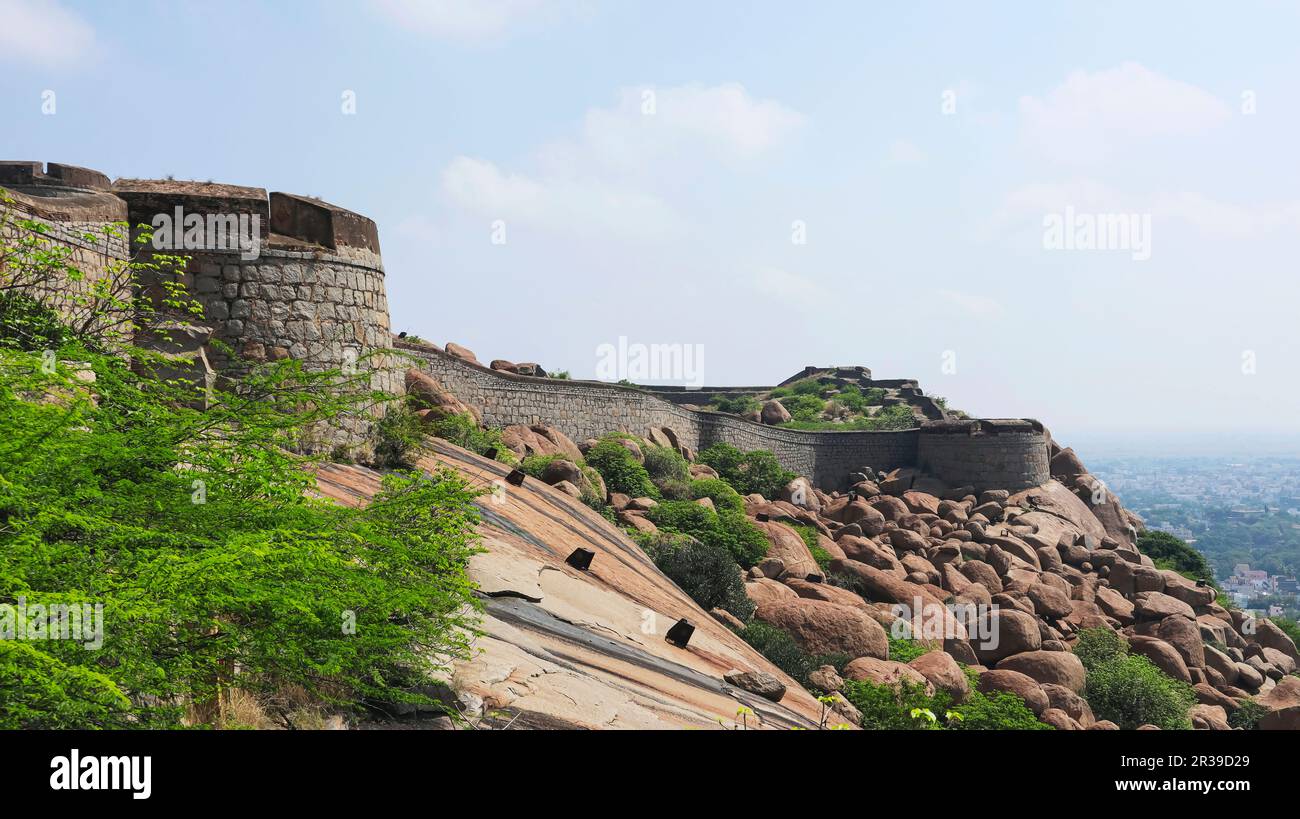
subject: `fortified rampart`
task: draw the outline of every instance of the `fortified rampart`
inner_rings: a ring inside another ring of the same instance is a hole
[[[258,188],[168,180],[110,180],[99,172],[73,166],[32,162],[0,162],[0,184],[11,196],[20,215],[44,225],[46,237],[72,250],[68,260],[85,274],[85,281],[41,281],[37,288],[58,305],[130,260],[126,235],[104,236],[105,228],[128,221],[135,239],[138,224],[155,226],[160,215],[172,219],[174,249],[156,251],[191,257],[182,281],[205,310],[206,332],[251,360],[294,358],[315,369],[365,367],[375,390],[401,392],[401,365],[391,359],[392,341],[377,227],[372,220],[318,200]],[[494,426],[547,423],[579,441],[618,429],[643,434],[651,427],[669,427],[686,446],[699,450],[718,442],[773,452],[783,465],[829,488],[843,488],[849,473],[865,465],[882,470],[916,465],[953,484],[1018,489],[1040,484],[1049,479],[1046,433],[1036,421],[935,421],[904,431],[806,431],[767,426],[731,415],[686,407],[700,392],[533,377],[484,368],[425,345],[397,344],[460,399],[481,408],[484,422]],[[257,248],[185,246],[186,218],[240,220],[257,227]],[[869,369],[859,368],[811,368],[784,383],[819,372],[892,389],[931,418],[944,418],[944,411],[908,380],[872,380]],[[369,425],[364,419],[351,419],[323,443],[356,443]],[[231,365],[205,335],[198,338],[205,357],[217,370]],[[702,391],[735,392],[736,387]]]
[[[688,409],[638,388],[601,382],[537,378],[482,367],[432,347],[398,341],[397,347],[460,399],[480,409],[485,424],[501,427],[517,424],[549,424],[578,442],[617,430],[644,435],[649,427],[670,427],[684,445],[698,450],[723,441],[745,450],[770,449],[784,467],[810,478],[816,485],[831,489],[844,489],[849,473],[867,464],[879,470],[916,465],[954,485],[1016,489],[1040,485],[1049,479],[1047,436],[1041,424],[1031,420],[947,421],[928,423],[917,429],[894,431],[806,431],[767,426],[724,413]]]
[[[190,257],[181,281],[204,308],[204,331],[252,361],[294,357],[315,370],[357,367],[371,371],[371,388],[393,393],[402,391],[401,376],[385,353],[391,348],[384,272],[375,222],[319,200],[256,188],[167,180],[120,180],[110,185],[106,176],[95,171],[53,164],[44,169],[39,162],[4,162],[0,164],[0,185],[9,190],[21,217],[37,219],[49,227],[48,238],[75,250],[71,261],[92,279],[114,263],[120,265],[129,258],[126,236],[96,246],[83,236],[114,223],[130,223],[132,246],[141,225],[157,226],[160,215],[172,223],[172,238],[166,247],[149,251]],[[207,217],[239,223],[240,216],[258,241],[252,249],[213,244],[210,231],[198,247],[186,246],[186,218],[212,225]],[[205,357],[218,370],[230,365],[216,345],[203,344]],[[341,424],[352,427],[332,443],[343,443],[365,431],[366,421],[358,419]],[[47,291],[69,293],[77,286],[65,281],[47,283]]]

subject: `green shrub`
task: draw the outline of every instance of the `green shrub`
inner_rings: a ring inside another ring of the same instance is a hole
[[[509,464],[515,463],[516,459],[513,454],[504,444],[499,430],[490,428],[481,428],[471,415],[464,414],[446,416],[424,426],[424,431],[428,434],[444,440],[480,455],[487,455],[495,450],[497,461]]]
[[[912,710],[930,711],[938,718],[942,718],[947,714],[951,700],[945,694],[927,695],[922,684],[902,680],[897,690],[891,686],[864,681],[846,680],[841,693],[862,715],[860,727],[871,730],[918,730],[930,728],[935,724],[925,719],[912,716]]]
[[[815,395],[801,394],[797,394],[781,399],[782,404],[790,414],[793,420],[808,422],[821,420],[821,416],[826,407],[826,402]]]
[[[908,638],[894,638],[891,633],[888,637],[889,645],[889,659],[903,663],[908,663],[917,658],[934,650],[933,646],[924,642]]]
[[[863,715],[861,727],[875,730],[916,730],[939,729],[960,730],[1050,730],[1050,726],[1041,723],[1019,697],[1005,692],[981,693],[972,686],[966,700],[959,705],[954,705],[951,696],[940,690],[928,696],[922,684],[903,681],[898,688],[861,681],[846,681],[843,694]]]
[[[1039,721],[1022,699],[1008,692],[981,693],[973,688],[966,701],[954,707],[961,719],[949,721],[948,728],[955,730],[1053,730],[1050,726]]]
[[[553,454],[534,454],[526,457],[519,465],[519,469],[532,477],[540,479],[548,466],[553,462],[559,460],[570,460],[568,456],[558,453]]]
[[[713,503],[716,510],[729,509],[739,512],[744,512],[744,500],[731,486],[721,479],[709,478],[692,480],[689,485],[690,499],[697,499],[708,497]]]
[[[27,351],[56,350],[73,339],[73,333],[58,320],[58,316],[45,307],[36,299],[18,290],[0,290],[0,346]]]
[[[741,513],[726,509],[714,511],[692,501],[662,501],[647,512],[646,516],[659,528],[687,535],[709,545],[725,549],[740,566],[751,567],[765,556],[769,545],[766,536]]]
[[[659,493],[652,482],[646,469],[631,453],[614,438],[606,437],[600,441],[587,452],[585,457],[588,464],[599,472],[603,479],[609,492],[625,493],[631,497],[658,497]]]
[[[756,493],[770,499],[778,496],[780,492],[797,475],[781,467],[773,453],[763,450],[743,452],[728,443],[718,443],[700,452],[699,460],[711,467],[742,496]]]
[[[830,665],[841,671],[853,658],[843,654],[811,655],[804,651],[788,633],[778,627],[758,621],[752,621],[743,629],[737,632],[741,638],[774,665],[805,687],[809,687],[808,675],[823,665]]]
[[[1165,674],[1146,657],[1134,655],[1124,655],[1096,662],[1087,672],[1086,698],[1098,720],[1111,720],[1123,729],[1130,730],[1145,724],[1152,724],[1166,730],[1191,728],[1186,711],[1197,702],[1192,687]]]
[[[1090,669],[1105,662],[1124,656],[1128,653],[1128,644],[1123,636],[1109,628],[1100,627],[1080,630],[1077,641],[1073,647],[1073,652],[1080,660],[1086,669]]]
[[[724,395],[714,395],[711,402],[711,406],[718,411],[738,415],[742,415],[759,410],[761,406],[756,397],[751,395],[743,395],[731,397]]]
[[[293,361],[269,363],[214,389],[206,410],[190,408],[188,387],[151,375],[147,351],[132,352],[132,362],[65,344],[59,360],[85,361],[96,372],[95,401],[68,374],[41,372],[39,355],[0,351],[0,476],[0,600],[75,604],[88,601],[102,604],[105,641],[97,651],[69,639],[0,647],[0,728],[179,728],[188,701],[206,723],[204,706],[234,688],[261,699],[293,687],[322,703],[359,709],[363,701],[425,701],[408,690],[427,683],[449,658],[468,656],[477,602],[465,565],[476,548],[474,493],[458,475],[392,473],[369,507],[353,509],[316,499],[310,461],[290,454],[292,445],[311,426],[358,408],[356,394],[336,395],[341,372],[310,373]],[[24,398],[53,388],[70,396],[65,407]]]
[[[1230,713],[1228,719],[1229,724],[1233,729],[1255,730],[1263,716],[1270,712],[1267,707],[1253,700],[1244,700],[1238,709]]]
[[[375,426],[374,438],[375,465],[381,468],[410,468],[417,454],[425,433],[420,419],[410,408],[403,404],[395,404],[389,408],[386,414]]]
[[[680,480],[665,480],[656,482],[656,486],[664,499],[671,500],[692,500],[689,482]]]
[[[840,390],[834,397],[836,401],[852,412],[860,414],[863,413],[868,405],[867,399],[856,385],[848,385]]]
[[[657,484],[662,481],[671,481],[684,482],[689,481],[689,466],[685,459],[677,450],[665,447],[651,445],[643,448],[644,466],[652,481]]]
[[[1169,568],[1182,573],[1188,573],[1195,579],[1209,579],[1213,577],[1213,573],[1202,554],[1174,535],[1162,531],[1148,530],[1139,534],[1136,545],[1139,551],[1150,557],[1162,568]]]
[[[844,431],[863,430],[867,431],[878,430],[897,430],[910,429],[919,426],[919,422],[908,406],[897,404],[883,409],[873,417],[860,416],[842,420],[831,420],[795,418],[791,421],[781,425],[784,428],[807,430],[831,430]]]
[[[642,545],[661,571],[672,580],[703,609],[722,608],[744,621],[749,621],[756,606],[748,597],[736,563],[729,552],[719,546],[703,543],[693,538],[666,537],[642,541]]]
[[[828,388],[817,379],[813,378],[809,378],[789,385],[791,391],[794,395],[803,396],[811,396],[818,397],[823,395]]]

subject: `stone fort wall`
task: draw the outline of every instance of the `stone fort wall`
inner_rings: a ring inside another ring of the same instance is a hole
[[[188,256],[189,261],[180,280],[204,308],[201,332],[205,359],[218,371],[232,364],[211,340],[218,340],[252,361],[294,357],[315,370],[355,368],[368,373],[371,389],[400,394],[403,388],[401,372],[393,366],[384,270],[374,221],[318,200],[255,188],[169,180],[110,180],[96,171],[40,162],[0,162],[0,184],[14,201],[15,216],[37,220],[48,228],[44,238],[73,250],[71,259],[91,280],[115,263],[120,267],[136,251]],[[255,252],[209,247],[156,250],[136,247],[139,224],[152,225],[159,213],[174,218],[178,211],[187,216],[248,217],[248,226],[257,225],[259,244]],[[323,434],[320,446],[360,443],[369,429],[371,417],[340,419],[337,434]],[[39,290],[52,301],[79,288],[72,281],[45,282]],[[107,243],[90,241],[85,235],[117,223],[120,235]]]
[[[578,442],[617,430],[642,435],[651,427],[670,427],[684,445],[698,450],[723,441],[745,450],[770,449],[785,467],[811,479],[818,487],[845,489],[848,474],[865,465],[881,470],[916,465],[954,485],[1016,489],[1038,486],[1049,479],[1047,440],[1041,424],[1027,420],[936,422],[917,429],[897,431],[804,431],[767,426],[722,413],[688,409],[637,388],[608,383],[538,378],[484,368],[431,347],[398,341],[395,347],[460,399],[480,409],[485,424],[501,427],[517,424],[549,424]]]
[[[400,394],[405,363],[394,356],[377,226],[367,218],[321,201],[257,188],[167,180],[110,180],[98,171],[52,163],[0,161],[0,188],[13,198],[17,214],[45,226],[45,237],[70,249],[70,261],[86,274],[86,282],[41,282],[37,288],[57,304],[131,258],[126,236],[103,237],[105,226],[151,224],[159,213],[258,217],[263,239],[254,259],[236,250],[177,249],[169,252],[192,257],[182,279],[190,293],[202,303],[210,334],[251,360],[295,358],[316,369],[364,367],[373,389]],[[906,431],[800,431],[766,426],[729,415],[678,406],[682,396],[606,383],[537,378],[483,368],[429,347],[399,343],[401,350],[463,400],[480,408],[487,425],[548,423],[578,441],[618,430],[644,435],[649,427],[670,427],[685,445],[698,450],[723,441],[744,449],[770,449],[784,466],[827,488],[843,488],[849,473],[865,466],[882,469],[917,465],[954,485],[1019,489],[1041,484],[1049,478],[1046,433],[1036,421],[937,421]],[[342,419],[322,445],[358,443],[369,430],[370,418]],[[207,357],[218,370],[229,364],[214,347]]]

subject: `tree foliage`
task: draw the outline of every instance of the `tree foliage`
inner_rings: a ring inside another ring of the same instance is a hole
[[[369,391],[368,373],[310,372],[293,360],[243,365],[212,388],[169,374],[172,361],[130,343],[139,326],[95,314],[136,308],[108,297],[64,311],[34,295],[21,320],[0,326],[0,560],[0,604],[102,606],[102,642],[62,639],[0,641],[0,727],[171,727],[183,724],[223,724],[221,703],[235,689],[270,700],[288,688],[340,708],[424,698],[414,692],[450,659],[468,655],[478,606],[465,566],[477,547],[475,491],[454,473],[391,473],[368,508],[347,508],[313,496],[315,461],[296,454],[318,425],[367,411],[389,397]],[[0,258],[21,262],[2,271],[5,286],[43,271],[51,277],[69,272],[57,248],[4,246]],[[148,262],[129,268],[134,294],[157,272]],[[33,292],[21,287],[0,286],[10,303]],[[169,299],[183,307],[184,291],[169,289]]]

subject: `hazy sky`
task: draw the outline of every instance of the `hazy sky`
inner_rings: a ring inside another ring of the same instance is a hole
[[[483,359],[529,360],[591,378],[603,343],[702,344],[707,384],[772,384],[808,364],[866,364],[879,377],[910,377],[974,415],[1039,417],[1061,438],[1192,431],[1218,439],[1240,433],[1294,432],[1300,403],[1300,160],[1300,13],[1294,3],[970,3],[546,2],[530,0],[117,4],[0,0],[0,157],[84,164],[115,176],[211,179],[323,197],[379,222],[395,329],[470,346]],[[1122,249],[1053,248],[1045,225],[1073,214],[1076,228],[1092,215],[1133,214],[1135,231]]]

